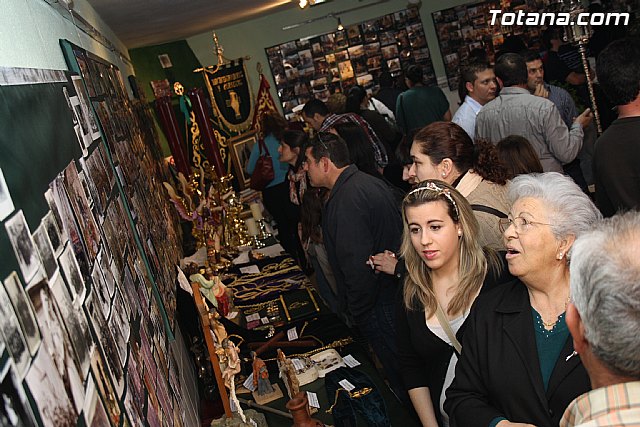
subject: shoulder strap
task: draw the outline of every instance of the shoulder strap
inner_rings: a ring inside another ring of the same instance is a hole
[[[259,155],[262,156],[270,156],[270,154],[268,150],[265,142],[263,138],[261,138],[258,140],[259,150]]]
[[[437,303],[436,316],[438,321],[450,340],[453,347],[458,355],[461,354],[461,345],[454,333],[447,317],[439,303]]]
[[[499,218],[508,218],[507,214],[504,213],[494,208],[485,205],[477,204],[472,204],[471,206],[473,211],[478,211],[488,213],[493,215]]]

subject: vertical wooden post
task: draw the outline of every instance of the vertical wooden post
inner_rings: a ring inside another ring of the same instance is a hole
[[[203,303],[198,283],[191,283],[195,303],[199,313],[204,335],[205,341],[207,345],[209,356],[215,376],[225,413],[225,414],[229,419],[233,417],[230,405],[229,398],[222,376],[219,360],[216,353],[209,320],[209,314]]]

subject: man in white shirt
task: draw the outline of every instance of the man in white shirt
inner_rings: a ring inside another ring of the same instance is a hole
[[[461,80],[464,85],[466,95],[463,103],[458,109],[453,117],[452,121],[462,127],[474,141],[475,138],[475,127],[476,117],[482,106],[495,98],[497,89],[497,83],[493,69],[486,63],[476,62],[465,66],[461,70]]]

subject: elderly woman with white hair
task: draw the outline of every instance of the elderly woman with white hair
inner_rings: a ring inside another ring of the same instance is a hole
[[[571,357],[574,347],[565,320],[565,313],[569,299],[569,252],[575,239],[600,219],[601,215],[593,203],[570,178],[555,172],[517,176],[509,185],[508,196],[511,206],[508,218],[499,221],[507,250],[506,258],[509,270],[516,280],[479,297],[467,321],[467,330],[462,341],[462,353],[457,365],[454,381],[447,393],[445,407],[453,426],[478,427],[533,426],[540,427],[557,426],[565,409],[573,399],[590,389],[589,377],[578,357]]]

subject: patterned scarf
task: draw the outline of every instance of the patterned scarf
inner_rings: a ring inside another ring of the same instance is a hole
[[[292,203],[296,205],[300,205],[300,201],[302,198],[307,187],[307,178],[306,171],[301,167],[296,173],[291,169],[289,170],[288,175],[289,182],[290,186],[290,199]],[[299,191],[297,188],[296,183],[299,183]]]

